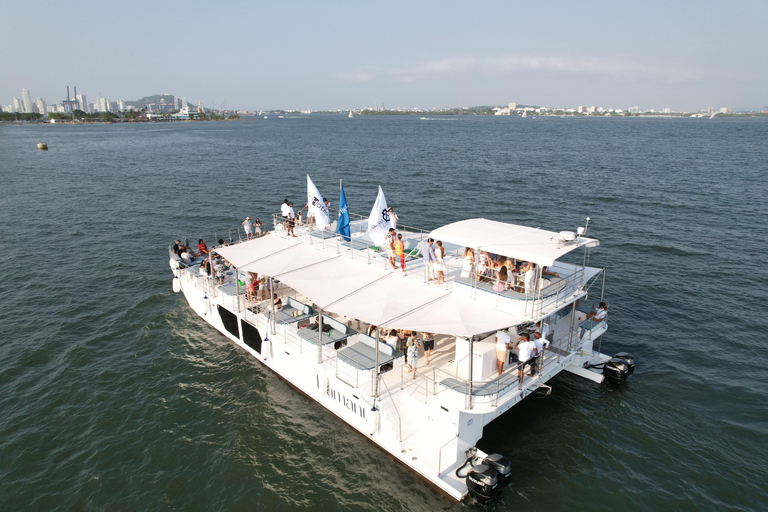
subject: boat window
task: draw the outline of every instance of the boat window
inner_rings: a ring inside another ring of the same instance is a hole
[[[225,328],[228,332],[234,336],[239,339],[240,337],[238,327],[238,321],[236,315],[224,308],[220,305],[218,305],[218,309],[219,315]]]
[[[241,328],[243,335],[243,342],[247,345],[252,348],[256,351],[260,353],[261,351],[262,339],[259,332],[257,328],[246,322],[241,320]]]

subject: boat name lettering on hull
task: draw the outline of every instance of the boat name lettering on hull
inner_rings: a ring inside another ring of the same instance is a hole
[[[359,415],[362,419],[366,419],[366,409],[342,393],[332,388],[328,385],[326,389],[326,395],[333,399],[337,400],[340,404],[354,414]],[[320,378],[318,375],[317,380],[318,389],[320,387]]]

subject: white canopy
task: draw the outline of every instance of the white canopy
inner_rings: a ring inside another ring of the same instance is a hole
[[[465,337],[485,333],[515,325],[525,321],[522,317],[508,313],[455,296],[441,287],[427,285],[400,275],[308,245],[270,235],[232,246],[219,248],[215,250],[240,270],[256,272],[277,278],[309,298],[320,307],[339,314],[381,326],[439,333]]]
[[[525,261],[530,261],[543,266],[550,266],[560,257],[579,247],[591,247],[599,245],[599,240],[588,238],[581,238],[571,242],[561,242],[558,233],[535,228],[479,218],[464,220],[435,229],[429,236],[433,239],[481,250]]]

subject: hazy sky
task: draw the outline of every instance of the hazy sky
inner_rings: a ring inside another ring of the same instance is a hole
[[[248,109],[272,108],[345,109],[384,104],[387,108],[498,105],[514,102],[549,106],[625,108],[636,105],[644,109],[700,110],[707,106],[749,109],[768,106],[768,0],[688,1],[525,2],[499,1],[318,1],[144,2],[1,0],[0,5],[0,103],[6,105],[25,88],[52,103],[66,97],[66,85],[74,85],[93,102],[99,93],[112,101],[137,99],[150,94],[168,93],[218,107]]]

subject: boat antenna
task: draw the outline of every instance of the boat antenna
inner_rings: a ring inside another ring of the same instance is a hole
[[[586,218],[586,223],[585,227],[579,227],[577,230],[578,235],[578,239],[577,244],[579,240],[580,242],[581,237],[585,235],[587,231],[588,225],[590,220],[590,216]]]

